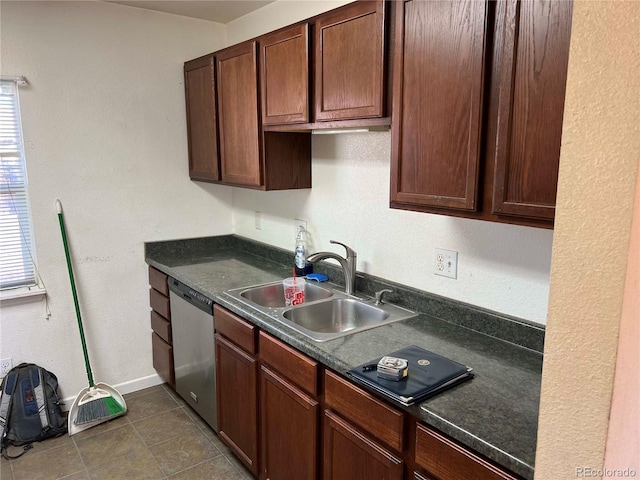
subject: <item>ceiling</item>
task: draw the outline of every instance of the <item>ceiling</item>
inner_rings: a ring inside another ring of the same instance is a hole
[[[224,24],[256,10],[268,4],[273,3],[274,0],[209,0],[207,1],[191,0],[104,0],[109,3],[113,3],[184,16],[217,22]]]

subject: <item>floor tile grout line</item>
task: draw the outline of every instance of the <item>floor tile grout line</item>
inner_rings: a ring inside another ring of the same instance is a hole
[[[89,478],[91,476],[90,475],[88,467],[85,461],[77,444],[77,440],[74,436],[70,436],[71,439],[74,446],[75,447],[82,464],[86,473]]]
[[[146,449],[153,459],[159,470],[162,474],[163,475],[162,479],[164,480],[168,478],[168,476],[162,468],[158,460],[149,447],[149,446],[140,433],[137,429],[133,422],[132,421],[131,425],[133,429],[136,434],[140,439],[141,440],[144,447]]]

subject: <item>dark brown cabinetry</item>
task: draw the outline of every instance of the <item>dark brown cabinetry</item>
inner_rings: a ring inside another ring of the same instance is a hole
[[[551,227],[553,223],[572,6],[570,2],[559,2],[504,0],[496,2],[466,1],[427,2],[404,0],[395,4],[394,69],[391,199],[391,207],[469,217],[501,222]]]
[[[320,400],[317,396],[318,392],[318,363],[287,345],[267,334],[260,332],[261,386],[260,390],[261,416],[261,478],[265,480],[314,480],[318,478],[319,424]]]
[[[300,123],[305,123],[309,121],[309,25],[305,23],[263,36],[259,40],[261,54],[260,58],[262,119],[264,125],[270,125]]]
[[[173,359],[172,336],[171,326],[170,305],[167,275],[150,266],[148,270],[150,287],[149,292],[150,303],[151,309],[150,316],[152,331],[152,357],[153,367],[161,378],[171,386],[175,386],[175,376]]]
[[[258,476],[258,437],[257,406],[258,362],[255,356],[255,328],[243,320],[215,304],[214,313],[216,331],[215,338],[216,372],[216,382],[218,435],[232,450],[254,475]]]
[[[554,219],[567,70],[572,9],[572,2],[506,0],[497,4],[496,27],[495,73],[497,93],[497,126],[493,141],[493,160],[495,164],[492,213],[553,220]]]
[[[513,480],[518,479],[486,459],[420,422],[414,416],[355,384],[284,342],[265,332],[227,309],[214,304],[215,330],[216,388],[218,436],[259,480],[351,480],[355,478],[371,480],[399,480],[403,478],[451,480]],[[172,385],[174,374],[168,280],[167,274],[149,266],[149,275],[154,366],[163,379]]]
[[[261,453],[263,478],[271,480],[313,480],[317,479],[318,421],[319,403],[291,383],[282,378],[266,366],[261,367]]]
[[[432,430],[418,423],[416,433],[415,462],[421,467],[440,480],[515,480],[515,478],[471,453]]]
[[[258,104],[257,41],[249,41],[216,53],[218,88],[218,110],[222,183],[268,190],[311,188],[311,141],[309,133],[279,132],[264,132],[262,128]]]
[[[379,480],[403,480],[403,463],[401,459],[338,416],[327,409],[324,414],[324,445],[323,480],[349,480],[356,479]]]
[[[215,102],[216,94],[214,68],[215,60],[212,54],[184,63],[185,92],[189,165],[189,175],[192,180],[211,181],[220,181],[217,121],[217,115]]]
[[[260,152],[262,144],[258,105],[257,64],[257,45],[255,41],[250,41],[226,49],[216,53],[217,71],[218,103],[221,165],[221,178],[224,182],[257,187],[261,185],[261,171]]]
[[[395,2],[395,79],[391,202],[398,203],[469,210],[475,210],[478,187],[485,50],[488,6],[485,2],[469,0],[428,2],[413,0]]]
[[[315,121],[340,120],[373,117],[380,117],[384,115],[385,4],[382,0],[357,2],[319,17],[315,24]]]
[[[379,479],[403,479],[403,462],[400,455],[390,451],[383,445],[389,445],[394,451],[403,452],[403,437],[404,415],[337,375],[329,371],[325,371],[324,381],[325,387],[324,398],[326,407],[331,409],[324,412],[324,480],[337,480],[354,478]]]

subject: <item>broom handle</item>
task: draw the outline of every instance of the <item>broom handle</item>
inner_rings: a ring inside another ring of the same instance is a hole
[[[61,202],[56,200],[57,211],[64,248],[71,286],[76,314],[82,345],[89,386],[94,388],[94,381],[89,360],[88,352],[86,344],[84,332],[76,289],[72,266],[65,229]]]

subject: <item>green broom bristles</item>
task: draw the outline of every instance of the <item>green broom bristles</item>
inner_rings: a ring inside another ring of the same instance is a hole
[[[79,406],[78,414],[74,423],[77,424],[85,424],[99,420],[103,420],[120,416],[126,412],[125,408],[112,397],[110,396],[88,402]]]

